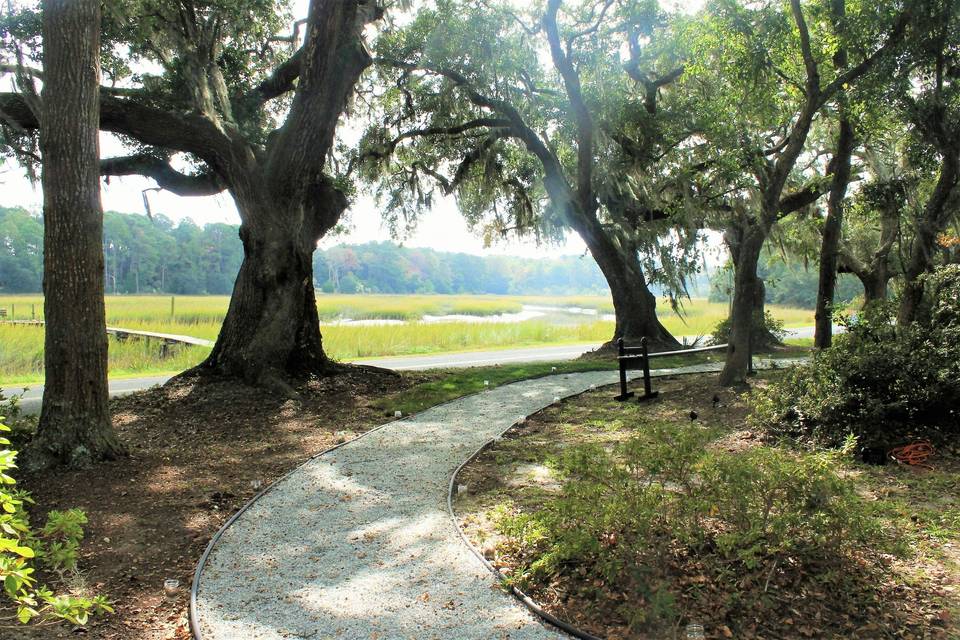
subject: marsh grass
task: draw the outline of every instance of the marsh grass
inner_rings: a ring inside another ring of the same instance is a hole
[[[424,315],[456,314],[482,316],[519,311],[523,304],[557,307],[594,308],[600,313],[608,312],[609,298],[601,296],[533,297],[503,296],[446,296],[318,295],[318,309],[323,319],[409,319],[405,324],[364,326],[334,325],[322,327],[325,348],[332,357],[340,360],[516,347],[581,343],[601,344],[613,334],[613,322],[586,315],[554,317],[508,323],[452,322],[430,323],[416,322]],[[215,341],[230,299],[225,296],[174,296],[171,317],[171,296],[107,296],[107,324],[131,329],[186,335]],[[110,373],[115,376],[178,372],[200,362],[210,351],[204,348],[181,347],[162,358],[158,343],[133,340],[123,343],[110,339]],[[43,359],[43,330],[36,327],[0,325],[0,384],[42,381]],[[708,334],[727,313],[727,305],[695,299],[686,303],[681,319],[661,300],[661,320],[674,335],[698,336]],[[31,304],[38,319],[42,318],[42,296],[0,296],[0,306],[16,319],[31,319]],[[812,323],[812,311],[771,306],[769,310],[789,327]]]
[[[121,342],[110,336],[108,345],[109,369],[111,376],[120,377],[182,371],[198,363],[209,353],[209,349],[198,347],[174,346],[168,349],[165,356],[161,354],[160,342],[131,339]],[[28,384],[42,381],[44,367],[43,330],[39,327],[0,324],[0,385]]]

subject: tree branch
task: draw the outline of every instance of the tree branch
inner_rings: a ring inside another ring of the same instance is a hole
[[[101,92],[101,129],[133,138],[145,144],[168,150],[193,154],[209,164],[215,170],[219,170],[223,164],[222,159],[230,154],[230,140],[212,121],[200,115],[170,112]],[[39,129],[39,123],[22,95],[18,93],[0,93],[0,108],[7,120],[26,130]]]
[[[304,49],[300,48],[288,59],[277,67],[270,76],[262,81],[244,97],[246,100],[262,104],[278,97],[294,89],[296,81],[300,74]]]
[[[845,86],[866,73],[874,64],[902,41],[905,36],[907,26],[913,15],[906,9],[898,18],[887,40],[872,54],[839,76],[821,91],[821,102],[819,107]]]
[[[137,154],[130,156],[105,159],[100,161],[100,175],[105,176],[117,176],[140,175],[152,178],[161,188],[181,196],[205,196],[217,194],[225,190],[227,186],[222,179],[213,172],[207,172],[190,175],[174,170],[169,161],[150,154]]]
[[[423,137],[443,135],[448,136],[454,136],[480,128],[504,128],[510,126],[510,122],[502,118],[478,118],[467,122],[447,127],[427,127],[406,131],[388,143],[387,148],[380,157],[385,157],[392,154],[398,144],[404,140],[416,137]]]
[[[592,186],[593,156],[593,121],[582,94],[582,89],[579,77],[569,57],[562,47],[558,30],[557,15],[562,0],[549,0],[544,20],[544,27],[549,43],[553,61],[562,78],[573,110],[578,132],[577,141],[578,152],[577,187],[579,202],[585,211],[593,211],[596,206],[593,195]]]

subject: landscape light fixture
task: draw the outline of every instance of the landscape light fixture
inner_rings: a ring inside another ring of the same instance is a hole
[[[166,579],[163,583],[163,588],[165,595],[169,597],[173,597],[177,596],[179,589],[179,580],[175,579]]]

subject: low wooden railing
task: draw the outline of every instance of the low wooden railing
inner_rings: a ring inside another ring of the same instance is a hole
[[[652,353],[648,353],[647,339],[642,337],[639,347],[628,347],[624,345],[624,340],[621,338],[617,340],[620,389],[620,393],[615,399],[619,401],[625,401],[636,395],[627,389],[627,371],[642,369],[643,373],[644,394],[638,397],[638,401],[644,401],[657,397],[660,393],[652,389],[652,381],[650,371],[650,360],[661,357],[682,355],[724,350],[728,348],[727,344],[714,345],[687,349]]]
[[[213,347],[213,341],[190,336],[129,329],[125,328],[107,326],[106,330],[107,334],[116,336],[118,340],[123,341],[131,337],[159,340],[164,347],[176,344],[181,344],[193,346]],[[45,321],[37,320],[0,320],[5,324],[39,326],[43,326]]]

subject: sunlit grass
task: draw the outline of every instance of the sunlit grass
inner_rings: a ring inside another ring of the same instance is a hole
[[[347,325],[325,326],[322,330],[325,348],[332,357],[341,360],[571,343],[601,344],[613,335],[613,322],[588,315],[568,315],[510,323],[443,322],[439,323],[409,322],[397,325],[367,326]],[[447,314],[486,315],[519,311],[523,304],[557,307],[595,308],[601,314],[612,310],[608,296],[440,296],[322,295],[318,297],[318,308],[325,319],[398,319]],[[215,341],[229,301],[227,297],[175,296],[171,318],[171,296],[108,296],[107,301],[108,324],[125,328],[184,335]],[[110,339],[110,373],[114,376],[180,371],[200,362],[210,351],[204,348],[178,347],[164,358],[156,341],[129,340],[123,343]],[[0,325],[0,385],[40,381],[43,374],[43,330],[38,327]],[[726,304],[697,299],[686,302],[681,319],[661,300],[660,319],[675,336],[696,336],[708,334],[729,312]],[[42,296],[0,296],[0,308],[16,319],[42,318]],[[769,310],[789,327],[813,324],[813,311],[771,306]]]
[[[130,339],[122,342],[110,337],[108,345],[108,366],[111,375],[119,377],[182,371],[200,362],[209,352],[208,348],[180,346],[169,346],[165,354],[161,354],[161,345],[158,341]],[[44,368],[43,328],[38,327],[0,324],[0,384],[7,386],[42,381]]]

